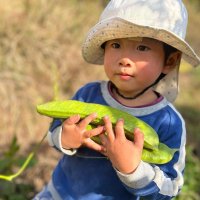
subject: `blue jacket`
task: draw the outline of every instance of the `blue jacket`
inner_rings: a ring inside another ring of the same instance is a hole
[[[146,199],[153,200],[170,199],[178,194],[183,184],[183,173],[185,165],[185,151],[186,133],[184,121],[181,116],[171,103],[170,103],[163,97],[155,104],[142,107],[137,107],[135,108],[123,106],[113,98],[109,91],[108,82],[103,81],[101,82],[97,82],[89,83],[82,87],[75,95],[73,99],[86,102],[99,103],[99,104],[108,105],[125,111],[139,118],[147,123],[154,128],[158,135],[160,142],[164,143],[171,148],[175,148],[179,150],[174,155],[173,159],[168,164],[157,165],[146,163],[142,161],[136,171],[133,174],[125,175],[114,169],[110,161],[105,157],[99,153],[87,148],[78,148],[73,155],[69,155],[65,154],[59,162],[52,175],[51,194],[54,190],[61,199],[68,200],[127,200]],[[61,125],[61,121],[55,119],[50,129],[51,142],[56,148],[60,149],[58,142],[58,136],[54,134],[57,127]]]

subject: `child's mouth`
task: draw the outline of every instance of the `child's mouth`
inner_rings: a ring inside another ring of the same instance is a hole
[[[123,74],[119,74],[120,78],[123,80],[129,80],[133,77],[129,74],[127,74],[121,73]]]

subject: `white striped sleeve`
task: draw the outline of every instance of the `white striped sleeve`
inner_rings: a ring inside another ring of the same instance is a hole
[[[51,132],[49,131],[47,136],[49,145],[56,148],[58,150],[65,154],[69,155],[73,155],[75,154],[77,150],[75,149],[64,149],[62,146],[61,142],[62,126],[59,126],[52,131],[54,132]]]

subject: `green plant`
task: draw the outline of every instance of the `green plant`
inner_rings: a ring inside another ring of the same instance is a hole
[[[2,163],[2,171],[6,171],[5,174],[7,171],[8,169],[9,173],[13,173],[10,175],[5,175],[0,174],[0,179],[6,180],[7,181],[11,181],[20,175],[27,167],[31,165],[31,163],[34,163],[34,159],[33,158],[34,156],[37,152],[42,143],[46,137],[47,136],[47,132],[40,141],[33,149],[25,159],[26,160],[22,159],[24,160],[18,165],[21,166],[19,170],[15,173],[12,172],[13,166],[19,162],[20,162],[21,158],[16,154],[19,149],[19,145],[17,143],[17,139],[15,135],[11,143],[10,147],[8,151],[4,153],[4,157],[0,163],[1,165]]]
[[[0,160],[0,174],[6,174],[4,175],[0,175],[0,200],[22,200],[27,199],[30,195],[30,191],[33,190],[33,186],[24,182],[21,182],[13,180],[15,178],[21,174],[26,167],[29,167],[33,166],[36,162],[35,158],[34,160],[32,155],[27,158],[22,157],[24,156],[19,156],[18,153],[20,149],[20,145],[18,143],[17,138],[18,137],[14,136],[9,146],[8,150],[3,153],[3,155]],[[22,166],[18,172],[14,174],[15,168],[20,168],[18,167]],[[11,175],[5,175],[7,174],[13,174]],[[9,180],[10,181],[5,181],[5,180]],[[25,163],[25,165],[23,164],[21,163]],[[8,182],[11,181],[13,182]]]
[[[12,141],[9,150],[4,153],[4,157],[0,161],[0,172],[2,171],[5,174],[9,173],[13,173],[13,169],[15,166],[15,165],[19,166],[22,165],[20,169],[15,173],[11,175],[2,175],[0,174],[0,179],[7,180],[7,181],[11,181],[22,173],[28,165],[29,164],[31,163],[34,153],[32,151],[26,159],[22,157],[18,157],[17,153],[19,150],[19,146],[17,143],[17,139],[15,135]]]
[[[24,183],[10,182],[0,181],[0,200],[20,200],[31,199],[32,195],[33,196],[32,192],[34,189],[32,185],[30,184]]]

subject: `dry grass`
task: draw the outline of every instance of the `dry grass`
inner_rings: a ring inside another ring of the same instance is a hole
[[[83,62],[81,55],[81,43],[89,27],[96,22],[98,16],[101,9],[101,2],[97,3],[89,0],[82,1],[76,0],[59,0],[43,0],[39,1],[25,0],[8,0],[6,3],[0,0],[0,47],[0,96],[1,102],[0,106],[1,118],[0,125],[1,135],[0,146],[3,150],[11,141],[13,136],[16,135],[20,144],[22,153],[27,154],[32,148],[32,144],[37,143],[48,128],[50,120],[45,117],[41,117],[36,113],[35,106],[39,103],[51,100],[56,96],[59,98],[69,98],[75,91],[79,87],[85,82],[103,77],[102,68],[98,67],[92,67]],[[44,144],[41,151],[38,155],[38,165],[31,169],[31,176],[24,178],[35,186],[36,190],[40,190],[44,182],[48,180],[52,169],[58,160],[59,154]],[[58,84],[59,93],[55,94],[54,89],[55,83]],[[88,73],[91,73],[91,68],[94,76],[88,77]],[[30,169],[26,172],[30,174]]]
[[[47,120],[41,121],[35,112],[35,105],[40,102],[49,100],[54,98],[54,88],[55,81],[59,81],[60,94],[60,98],[68,97],[84,82],[88,81],[88,71],[92,69],[86,65],[81,57],[81,42],[85,34],[80,34],[81,31],[86,32],[89,26],[96,21],[95,17],[91,19],[90,15],[96,16],[100,9],[97,7],[100,5],[91,2],[89,7],[84,3],[76,4],[76,1],[59,1],[53,0],[47,1],[22,1],[18,0],[14,1],[10,1],[5,4],[2,0],[0,3],[1,17],[0,30],[1,42],[0,57],[0,95],[2,102],[0,108],[3,114],[0,126],[2,132],[8,132],[4,135],[18,134],[24,132],[24,136],[32,137],[35,141],[35,134],[41,131],[40,126]],[[91,79],[95,79],[100,71],[97,69]],[[7,138],[8,142],[11,139]]]
[[[85,35],[88,30],[97,20],[102,9],[102,6],[106,1],[76,0],[40,0],[36,1],[32,0],[8,0],[6,1],[0,1],[0,79],[0,97],[1,101],[0,108],[1,117],[0,124],[1,136],[0,145],[1,149],[5,149],[10,142],[13,136],[17,135],[21,147],[21,151],[26,153],[31,150],[33,144],[39,141],[48,128],[50,120],[37,114],[34,107],[39,103],[51,100],[56,97],[63,99],[68,98],[83,84],[89,81],[105,78],[102,68],[97,66],[91,66],[85,63],[81,56],[81,44]],[[27,181],[33,184],[37,191],[41,189],[42,185],[49,179],[51,172],[57,161],[60,155],[52,149],[45,142],[38,156],[38,162],[37,166],[28,170],[23,178]],[[188,40],[192,42],[198,51],[200,44],[198,38],[199,31],[193,32],[194,29],[189,29]],[[199,27],[199,23],[194,16],[198,14],[196,13],[190,18],[194,27]],[[58,83],[59,93],[55,94],[54,87]],[[186,79],[191,79],[187,74]],[[31,174],[28,178],[26,174]]]
[[[191,0],[183,0],[183,1],[187,7],[189,15],[188,18],[188,29],[186,39],[189,43],[198,53],[198,56],[200,53],[200,45],[199,34],[200,28],[199,24],[200,12],[200,4],[199,0],[195,3],[191,4]]]

